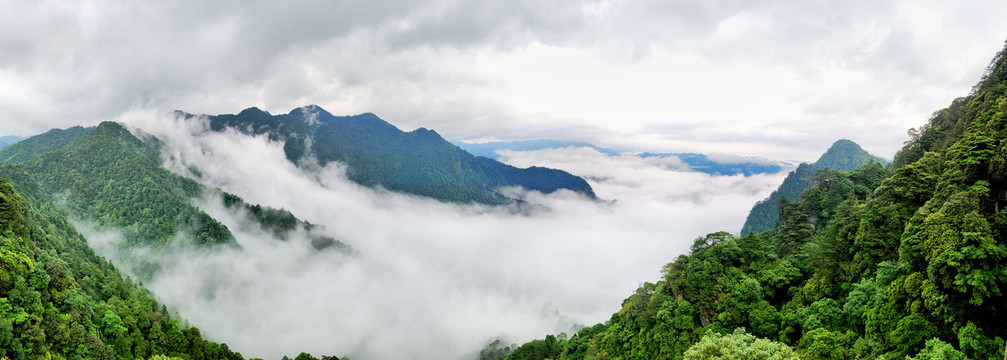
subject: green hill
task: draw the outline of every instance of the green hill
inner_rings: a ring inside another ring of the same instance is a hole
[[[226,344],[219,344],[204,340],[196,327],[191,327],[173,317],[147,291],[130,280],[112,265],[89,248],[84,238],[74,230],[64,215],[43,190],[34,186],[30,176],[16,165],[0,165],[0,359],[121,359],[146,358],[156,355],[168,355],[194,359],[241,359],[242,355],[230,351]]]
[[[474,202],[497,204],[511,201],[496,190],[501,187],[518,186],[547,193],[563,189],[572,190],[593,198],[595,194],[588,183],[583,179],[560,170],[537,167],[521,169],[487,158],[474,156],[445,140],[434,131],[422,128],[406,133],[370,113],[352,116],[334,116],[318,106],[312,105],[292,110],[289,114],[273,115],[255,108],[249,108],[235,115],[209,116],[211,130],[220,131],[229,128],[252,134],[267,134],[273,140],[286,142],[284,149],[289,160],[302,165],[306,161],[315,161],[320,166],[335,161],[346,164],[348,178],[365,186],[377,187],[454,202]],[[179,116],[194,116],[180,112]]]
[[[30,160],[48,152],[62,148],[88,131],[88,129],[78,126],[63,130],[61,129],[53,129],[45,133],[32,137],[30,141],[23,141],[15,143],[3,148],[0,152],[0,161],[5,162],[21,162]]]
[[[94,128],[85,129],[77,127],[66,130],[53,130],[17,143],[0,151],[0,159],[19,163],[47,193],[57,197],[70,213],[101,225],[125,229],[126,240],[132,243],[168,243],[179,230],[191,232],[196,243],[234,243],[233,237],[227,228],[190,204],[190,199],[200,194],[201,187],[193,181],[176,175],[161,167],[156,148],[138,139],[117,123],[105,122]]]
[[[1007,48],[998,54],[980,83],[969,94],[936,113],[896,154],[892,172],[872,161],[849,173],[825,168],[816,170],[815,185],[791,202],[780,202],[779,219],[770,231],[735,237],[724,231],[697,238],[690,251],[665,266],[659,281],[642,285],[607,322],[583,329],[569,337],[563,334],[529,342],[508,353],[507,348],[486,348],[483,359],[718,359],[722,358],[885,359],[1003,359],[1007,328],[1007,213],[1007,105]]]
[[[193,243],[206,245],[221,244],[232,246],[237,245],[229,229],[193,205],[191,200],[205,192],[217,192],[227,207],[245,209],[250,217],[279,239],[285,239],[287,234],[299,226],[311,230],[313,225],[298,219],[288,211],[246,203],[236,196],[205,188],[190,179],[179,176],[162,167],[158,152],[159,140],[151,138],[144,141],[134,136],[119,123],[105,122],[93,128],[76,127],[65,130],[52,130],[0,150],[0,158],[9,163],[18,163],[47,194],[55,197],[64,209],[73,215],[98,224],[121,230],[130,245],[162,245],[172,241],[180,231],[185,231]],[[309,231],[308,235],[318,249],[334,246],[339,249],[348,250],[346,246],[334,239]]]
[[[830,169],[849,172],[865,164],[872,162],[879,162],[884,163],[883,159],[870,154],[854,142],[846,139],[839,139],[813,164],[802,163],[784,179],[783,183],[767,198],[755,204],[749,214],[741,231],[742,236],[752,233],[757,233],[772,229],[776,224],[781,201],[785,199],[797,199],[810,185],[817,170],[824,169]]]

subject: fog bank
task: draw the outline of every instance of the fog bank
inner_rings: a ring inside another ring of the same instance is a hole
[[[232,229],[242,249],[196,250],[180,246],[169,249],[167,254],[146,254],[140,249],[125,256],[144,257],[165,267],[147,286],[163,302],[203,331],[208,338],[224,342],[247,357],[277,358],[303,351],[363,359],[423,358],[458,359],[474,357],[491,338],[501,336],[518,343],[583,324],[589,325],[606,320],[641,282],[657,280],[661,266],[687,250],[694,237],[721,230],[738,232],[752,203],[767,196],[786,174],[727,177],[677,171],[675,165],[634,157],[610,157],[576,148],[508,153],[501,159],[519,166],[537,165],[557,167],[587,178],[603,202],[595,202],[565,190],[549,195],[512,189],[508,192],[545,208],[526,215],[505,207],[447,204],[433,200],[366,188],[346,180],[344,168],[337,164],[304,170],[286,161],[281,144],[235,132],[210,133],[203,118],[185,120],[138,110],[118,119],[163,140],[165,166],[175,172],[238,195],[250,203],[290,210],[298,217],[323,227],[323,232],[355,248],[356,254],[314,250],[302,233],[281,242],[253,224],[241,212],[224,208],[212,194],[196,201],[196,205]],[[116,264],[124,264],[123,255],[98,245]],[[114,243],[114,237],[88,236],[91,242]]]

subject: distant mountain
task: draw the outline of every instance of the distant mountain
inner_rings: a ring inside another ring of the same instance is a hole
[[[3,136],[1,137],[0,138],[0,149],[1,149],[22,140],[22,138],[17,136]]]
[[[775,226],[779,215],[778,211],[781,198],[785,198],[792,201],[798,199],[803,192],[809,188],[817,170],[824,169],[831,169],[846,172],[850,172],[869,162],[887,163],[884,159],[870,154],[853,141],[845,139],[839,139],[813,164],[802,163],[786,177],[780,187],[767,198],[755,204],[749,214],[741,231],[742,236],[752,233],[757,233],[771,229]]]
[[[500,187],[517,186],[546,193],[567,189],[595,198],[595,194],[589,184],[583,179],[560,170],[537,167],[521,169],[488,158],[475,156],[448,142],[434,131],[422,128],[409,132],[404,132],[373,114],[369,113],[351,116],[334,116],[318,106],[311,105],[292,110],[288,114],[274,115],[256,108],[249,108],[237,114],[209,116],[210,128],[217,132],[229,128],[250,134],[267,134],[270,139],[285,142],[284,150],[289,161],[302,165],[312,161],[323,166],[334,161],[346,164],[348,178],[365,186],[376,187],[430,197],[449,202],[472,202],[499,204],[511,201],[497,191]],[[179,116],[194,116],[179,111]]]
[[[685,163],[694,171],[701,172],[713,175],[723,175],[727,176],[740,174],[747,176],[755,174],[774,174],[784,170],[784,164],[779,162],[774,162],[759,158],[748,158],[738,157],[729,161],[718,161],[705,154],[693,153],[642,153],[640,157],[677,157]]]
[[[729,161],[719,161],[711,156],[695,153],[651,153],[646,152],[636,154],[641,157],[677,157],[689,166],[691,170],[714,175],[734,175],[739,174],[748,175],[764,173],[777,173],[783,170],[785,164],[760,158],[735,157]],[[607,155],[613,156],[633,151],[628,149],[616,148],[603,148],[587,142],[564,142],[548,139],[535,140],[477,143],[452,142],[457,146],[475,155],[499,160],[500,155],[496,152],[501,150],[522,151],[533,151],[547,149],[557,149],[569,147],[584,147],[591,148]]]
[[[502,150],[525,151],[532,151],[546,149],[556,149],[570,147],[586,147],[591,148],[608,155],[617,155],[623,151],[610,148],[604,148],[585,142],[565,142],[549,139],[539,139],[535,140],[511,141],[502,142],[468,143],[457,141],[451,143],[477,156],[482,156],[493,159],[499,159],[500,155],[495,151]]]

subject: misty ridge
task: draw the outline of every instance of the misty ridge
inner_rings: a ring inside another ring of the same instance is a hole
[[[740,225],[749,204],[766,195],[782,174],[746,176],[713,176],[669,166],[669,160],[611,156],[579,149],[503,153],[507,161],[519,166],[535,165],[568,169],[589,179],[599,198],[617,201],[602,203],[563,189],[550,195],[511,187],[503,193],[546,210],[516,211],[510,206],[450,203],[364,186],[347,179],[345,166],[337,162],[304,167],[289,161],[280,142],[270,140],[268,134],[250,135],[233,130],[211,131],[207,119],[136,110],[120,118],[139,138],[157,137],[164,167],[204,185],[238,195],[250,203],[284,209],[318,227],[314,229],[347,245],[353,251],[317,250],[301,227],[282,240],[253,220],[245,209],[224,207],[220,192],[206,191],[191,203],[230,229],[238,246],[208,249],[188,244],[180,232],[172,245],[155,248],[124,246],[116,230],[75,220],[93,247],[134,276],[156,269],[144,285],[172,310],[199,327],[210,340],[224,342],[248,356],[274,358],[303,352],[345,355],[355,358],[473,358],[493,338],[519,343],[548,333],[573,332],[583,325],[602,321],[621,298],[675,255],[685,251],[694,235]],[[713,209],[725,215],[720,219],[703,215]]]

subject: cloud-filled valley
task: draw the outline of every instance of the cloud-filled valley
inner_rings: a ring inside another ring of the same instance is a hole
[[[146,286],[171,309],[193,322],[212,340],[224,342],[247,356],[274,358],[303,351],[361,358],[471,358],[493,337],[519,343],[550,333],[570,332],[574,326],[603,322],[642,281],[656,281],[661,267],[686,251],[694,238],[719,230],[738,231],[751,204],[769,194],[784,174],[727,177],[680,171],[670,160],[606,156],[593,150],[575,148],[503,154],[506,161],[521,167],[533,165],[559,167],[590,180],[601,202],[563,191],[548,195],[516,189],[507,190],[534,206],[459,205],[363,187],[346,179],[345,168],[334,162],[323,168],[297,167],[285,158],[280,143],[231,131],[209,132],[203,118],[184,119],[137,110],[119,118],[139,135],[150,134],[162,140],[166,168],[244,198],[249,203],[287,209],[300,218],[321,226],[323,232],[349,245],[355,251],[315,250],[303,234],[281,241],[251,222],[244,213],[223,207],[218,195],[208,194],[194,204],[231,228],[241,249],[198,250],[178,245],[154,253],[143,249],[122,250],[115,245],[115,237],[91,229],[92,244],[129,271],[137,259],[158,264],[162,269]]]

